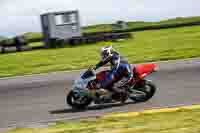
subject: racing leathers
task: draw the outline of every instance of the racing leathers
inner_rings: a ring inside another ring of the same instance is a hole
[[[101,87],[107,89],[111,89],[114,83],[118,82],[120,80],[124,77],[128,78],[127,79],[127,83],[130,83],[133,79],[133,73],[131,67],[128,62],[124,57],[119,55],[120,54],[116,52],[112,52],[112,55],[107,57],[104,61],[101,61],[96,65],[95,70],[107,64],[108,63],[112,64],[111,65],[111,69],[106,75],[105,81],[101,82]]]

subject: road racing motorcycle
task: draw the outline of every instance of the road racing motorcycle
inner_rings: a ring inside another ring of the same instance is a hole
[[[147,101],[153,97],[157,89],[155,85],[152,81],[146,79],[147,76],[154,72],[158,70],[158,68],[156,64],[140,64],[135,66],[131,65],[132,70],[134,74],[134,82],[130,84],[127,86],[123,84],[124,80],[123,79],[116,83],[113,87],[117,88],[119,90],[124,93],[121,93],[113,94],[114,92],[108,90],[103,88],[97,89],[96,88],[97,83],[100,83],[104,81],[109,70],[107,70],[101,71],[97,73],[94,71],[95,70],[90,68],[82,74],[81,74],[79,79],[75,80],[71,90],[67,89],[68,94],[67,95],[66,100],[67,104],[71,106],[73,108],[79,109],[83,109],[88,106],[93,102],[96,104],[102,104],[119,102],[124,103],[129,99],[133,100],[135,102],[143,102]],[[122,95],[119,94],[124,94]]]

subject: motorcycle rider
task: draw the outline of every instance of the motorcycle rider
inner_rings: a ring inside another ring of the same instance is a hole
[[[96,70],[101,67],[109,63],[111,64],[111,69],[106,75],[106,79],[100,84],[102,88],[117,92],[117,90],[113,88],[113,84],[117,82],[123,78],[124,77],[128,78],[127,79],[127,83],[126,81],[125,85],[128,85],[132,83],[134,78],[133,77],[133,73],[130,65],[127,60],[112,48],[112,46],[107,46],[102,48],[100,53],[101,57],[101,61],[97,64],[96,65],[94,69]]]

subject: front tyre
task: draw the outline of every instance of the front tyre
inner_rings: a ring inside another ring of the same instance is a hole
[[[71,91],[70,91],[66,98],[66,101],[68,105],[75,109],[83,109],[90,105],[92,101],[92,99],[86,96],[80,96],[77,92]]]
[[[134,95],[130,94],[130,99],[131,99],[136,102],[143,102],[147,101],[153,97],[155,93],[157,88],[156,88],[155,84],[150,81],[146,80],[144,80],[142,84],[137,86],[134,88],[133,87],[133,92],[137,92],[133,94],[136,94]]]

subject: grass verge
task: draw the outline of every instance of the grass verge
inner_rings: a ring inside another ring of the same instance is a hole
[[[157,27],[157,28],[160,27],[160,28],[163,27],[168,27],[170,25],[175,25],[173,26],[177,25],[176,26],[183,24],[187,24],[191,23],[200,22],[200,17],[196,16],[197,17],[183,17],[182,19],[182,17],[171,19],[161,21],[157,22],[149,22],[137,21],[133,22],[131,21],[127,23],[128,25],[127,30],[130,29],[128,30],[132,29],[132,31],[137,31],[139,29],[143,30],[148,27],[151,27],[151,29]],[[112,28],[112,24],[98,24],[100,25],[95,25],[84,27],[83,28],[83,32],[85,33],[102,32],[109,32],[113,30]]]
[[[6,133],[95,133],[150,133],[158,133],[156,132],[163,133],[199,133],[200,131],[200,127],[199,125],[200,121],[199,116],[200,118],[200,109],[198,105],[198,107],[190,108],[190,107],[170,109],[166,110],[167,109],[160,109],[162,110],[156,112],[156,110],[152,111],[147,111],[141,112],[137,116],[137,112],[133,113],[128,113],[109,115],[101,118],[90,120],[85,120],[69,122],[57,122],[57,124],[53,126],[51,126],[47,128],[20,128],[14,129]],[[154,112],[156,113],[151,113]]]
[[[119,42],[103,42],[95,44],[76,46],[78,47],[69,47],[57,49],[47,49],[24,52],[5,54],[0,54],[0,77],[4,77],[22,75],[43,73],[56,71],[71,70],[81,69],[97,63],[99,59],[99,50],[102,46],[111,45],[118,51],[123,55],[127,57],[130,63],[136,63],[143,62],[164,60],[175,59],[189,58],[194,57],[200,57],[200,44],[199,46],[200,38],[200,26],[191,26],[193,27],[176,28],[172,29],[145,31],[133,33],[134,34],[134,38],[126,40]]]

